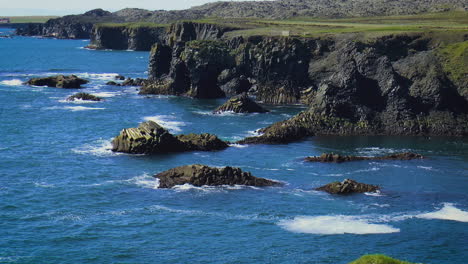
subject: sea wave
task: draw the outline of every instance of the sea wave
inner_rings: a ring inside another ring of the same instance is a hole
[[[158,189],[160,184],[160,182],[158,178],[153,177],[150,175],[145,173],[145,174],[131,178],[127,180],[121,182],[128,183],[135,185],[139,187],[151,189]]]
[[[448,220],[462,222],[468,222],[468,212],[455,207],[454,204],[450,203],[444,203],[442,208],[440,210],[432,212],[420,214],[416,215],[417,218],[427,219],[431,219]]]
[[[82,146],[72,149],[72,152],[79,154],[87,155],[100,156],[100,157],[104,156],[123,155],[123,153],[119,153],[115,152],[112,151],[112,146],[111,139],[109,140],[104,139],[100,139],[90,144],[86,144]]]
[[[401,230],[386,224],[378,224],[372,223],[365,219],[362,219],[357,216],[333,215],[328,215],[324,216],[298,216],[291,220],[282,220],[277,224],[288,231],[299,233],[318,234],[326,235],[345,234],[380,234],[397,233]]]
[[[66,106],[62,107],[58,106],[53,106],[55,107],[46,107],[42,109],[49,110],[70,110],[73,112],[82,111],[99,110],[105,110],[105,108],[92,107],[76,106]]]
[[[11,79],[13,80],[8,80],[0,81],[0,85],[7,86],[21,86],[23,83],[23,81],[19,79]]]
[[[180,121],[176,121],[174,120],[176,117],[169,115],[158,115],[154,116],[150,116],[142,118],[146,121],[153,121],[157,123],[167,129],[171,132],[174,133],[178,133],[182,131],[181,127],[185,126],[188,124],[187,123]]]

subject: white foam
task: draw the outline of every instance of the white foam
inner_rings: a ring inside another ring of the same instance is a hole
[[[400,229],[384,224],[374,224],[362,219],[352,216],[336,215],[338,216],[298,216],[291,220],[282,220],[277,224],[288,231],[299,233],[318,234],[328,235],[341,234],[383,234],[400,232]]]
[[[434,167],[421,166],[417,166],[417,168],[430,171],[434,171],[435,169],[432,168]]]
[[[61,107],[56,106],[52,107],[47,107],[42,109],[51,110],[70,110],[73,112],[81,111],[98,110],[104,110],[105,108],[90,107],[78,106],[67,106]]]
[[[65,103],[78,104],[89,104],[98,103],[98,101],[85,100],[79,99],[75,99],[70,101],[70,100],[63,99],[58,101],[61,103]]]
[[[378,190],[375,192],[365,192],[364,194],[368,196],[380,197],[385,196]]]
[[[108,140],[100,139],[91,144],[86,144],[82,146],[72,149],[73,152],[78,154],[87,155],[100,156],[123,155],[123,153],[117,153],[112,151],[112,145],[111,140]]]
[[[388,148],[372,147],[368,147],[366,148],[357,148],[356,151],[361,154],[365,156],[373,156],[384,155],[388,154],[397,153],[409,152],[412,150],[406,149],[398,149]]]
[[[114,80],[116,76],[120,75],[116,73],[82,73],[80,74],[76,74],[79,76],[85,78],[103,80]]]
[[[182,131],[181,127],[186,125],[186,123],[179,121],[174,121],[175,117],[174,116],[164,115],[158,115],[154,116],[150,116],[142,118],[146,121],[153,121],[157,123],[170,131],[170,132],[177,133]]]
[[[49,184],[41,182],[35,182],[34,185],[35,187],[46,188],[52,188],[56,186],[52,184]]]
[[[236,144],[229,144],[230,147],[239,148],[244,148],[248,147],[248,145]]]
[[[468,222],[468,212],[457,208],[451,203],[444,203],[444,206],[440,210],[433,212],[416,215],[417,218],[430,219],[450,220],[454,221],[463,222]]]
[[[0,82],[1,85],[8,86],[20,86],[24,83],[21,80],[17,79],[13,79],[11,80],[5,80]]]
[[[97,92],[99,93],[94,93],[92,94],[98,97],[103,97],[105,98],[114,97],[118,95],[120,95],[120,93],[118,92]]]
[[[151,175],[145,173],[144,175],[134,177],[130,179],[124,181],[138,186],[143,188],[154,189],[158,189],[160,184],[159,178],[158,180],[157,178],[150,176]]]

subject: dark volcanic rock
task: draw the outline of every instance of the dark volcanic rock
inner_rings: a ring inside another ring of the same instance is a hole
[[[171,169],[167,171],[158,174],[153,177],[160,179],[159,188],[171,188],[177,185],[189,184],[200,187],[201,186],[241,185],[263,187],[279,185],[281,183],[261,178],[253,177],[250,172],[244,172],[240,169],[231,167],[218,168],[214,168],[203,165],[188,165]]]
[[[112,151],[135,154],[152,154],[189,151],[208,151],[221,150],[228,147],[227,143],[218,139],[215,135],[205,134],[198,135],[192,134],[175,136],[170,133],[164,128],[152,121],[148,121],[143,123],[142,123],[136,128],[130,128],[122,130],[119,136],[113,139],[112,144]]]
[[[213,112],[218,114],[223,112],[246,113],[265,113],[269,111],[265,109],[256,103],[256,102],[249,98],[247,94],[241,94],[243,95],[236,96],[230,99],[224,104],[217,108],[217,109]]]
[[[404,160],[423,159],[424,157],[419,154],[408,152],[401,153],[386,155],[387,156],[375,157],[352,156],[325,153],[320,156],[308,157],[304,160],[312,162],[337,163],[348,162],[352,161],[373,160]]]
[[[82,100],[89,101],[99,101],[103,100],[101,98],[91,94],[85,93],[78,93],[71,96],[66,99],[68,101]]]
[[[74,75],[66,76],[62,75],[59,75],[55,76],[40,78],[34,78],[27,81],[26,84],[30,85],[39,86],[44,86],[62,88],[81,88],[81,85],[88,83],[88,81],[80,78]]]
[[[145,85],[146,81],[147,81],[146,79],[138,78],[134,79],[132,78],[129,78],[125,79],[122,83],[118,83],[114,81],[110,81],[106,83],[106,85],[119,86],[141,86]],[[122,80],[121,78],[120,80]]]
[[[321,187],[314,189],[320,191],[324,191],[333,194],[346,194],[357,193],[374,192],[379,191],[380,187],[373,185],[366,184],[357,182],[353,180],[349,179],[346,179],[342,182],[334,182]]]

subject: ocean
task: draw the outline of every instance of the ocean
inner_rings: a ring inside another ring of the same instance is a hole
[[[305,106],[265,106],[272,112],[265,114],[231,114],[215,115],[210,112],[226,100],[203,100],[170,96],[139,96],[136,87],[116,87],[104,85],[118,74],[131,77],[146,77],[149,53],[129,51],[99,51],[83,49],[89,41],[15,37],[0,40],[0,218],[0,263],[334,263],[348,263],[365,254],[382,253],[399,259],[430,264],[462,264],[468,259],[468,139],[433,137],[343,137],[321,136],[286,145],[233,145],[224,151],[157,155],[152,156],[119,154],[110,151],[111,140],[124,128],[133,127],[146,120],[154,120],[175,134],[208,132],[230,142],[255,134],[257,129],[290,117],[304,110]],[[179,186],[172,189],[158,189],[158,182],[152,175],[174,167],[189,164],[203,164],[211,166],[236,166],[257,176],[284,182],[282,187],[260,188],[240,186],[209,187]],[[26,86],[22,84],[30,78],[55,74],[74,74],[89,80],[82,90],[105,98],[102,102],[66,102],[66,98],[79,90]],[[423,160],[401,161],[366,161],[337,164],[305,163],[305,157],[328,152],[367,156],[394,153],[405,151],[417,152],[428,158]],[[316,187],[346,178],[382,186],[382,192],[340,196],[314,191]],[[13,32],[1,28],[0,32]]]

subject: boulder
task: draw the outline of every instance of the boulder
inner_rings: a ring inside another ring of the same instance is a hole
[[[110,81],[106,83],[106,85],[117,86],[142,86],[146,83],[146,79],[138,78],[134,79],[132,78],[129,78],[125,79],[122,83],[118,83],[114,81]],[[118,79],[121,80],[123,79]],[[122,75],[121,77],[123,77]]]
[[[349,162],[351,161],[374,160],[404,160],[423,159],[424,157],[420,154],[409,152],[399,153],[378,157],[351,156],[346,155],[332,154],[328,153],[324,153],[320,156],[307,157],[305,160],[311,162],[335,163]]]
[[[53,76],[41,78],[33,78],[27,81],[26,83],[27,85],[42,86],[54,87],[61,88],[81,88],[81,85],[88,83],[88,81],[84,79],[82,79],[74,75],[67,76],[61,75],[56,75],[58,76]]]
[[[177,185],[189,184],[200,187],[201,186],[240,185],[263,187],[279,185],[281,184],[278,182],[262,178],[253,177],[250,172],[244,172],[239,168],[228,167],[220,168],[215,168],[202,165],[188,165],[186,166],[182,166],[168,170],[169,171],[162,172],[154,176],[160,180],[159,188],[171,188]]]
[[[229,145],[214,135],[206,134],[196,135],[198,134],[181,135],[175,136],[170,133],[163,127],[152,121],[148,121],[143,123],[142,123],[136,128],[130,128],[122,130],[119,136],[116,137],[112,142],[112,151],[134,154],[154,154],[174,152],[197,151],[212,151],[226,149]]]
[[[89,101],[99,101],[103,100],[101,98],[94,95],[93,95],[86,93],[78,93],[71,96],[66,99],[68,101],[82,100]]]
[[[265,113],[269,111],[265,109],[259,105],[254,101],[248,97],[248,95],[244,93],[238,96],[233,97],[226,102],[226,103],[219,107],[214,111],[215,115],[223,112],[246,113]]]
[[[121,75],[117,75],[116,77],[115,75],[115,80],[125,80],[125,76]]]
[[[315,190],[329,192],[327,193],[334,194],[347,194],[356,193],[375,192],[381,189],[380,188],[379,186],[371,185],[357,182],[353,180],[349,179],[345,179],[344,181],[340,182],[334,182],[321,187],[315,189]]]

